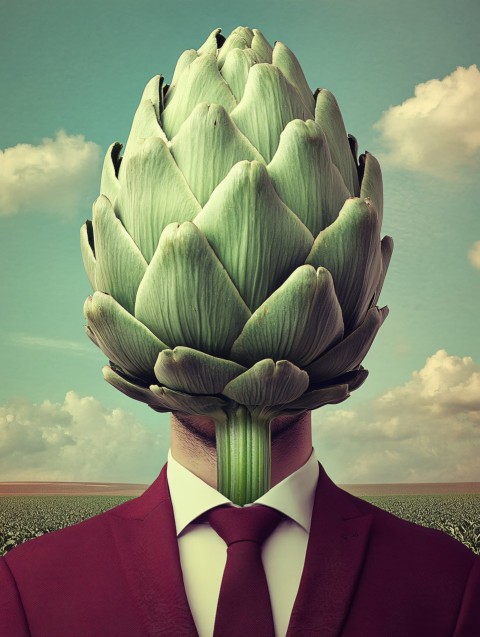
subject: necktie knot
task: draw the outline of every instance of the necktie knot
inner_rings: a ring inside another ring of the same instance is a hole
[[[206,516],[211,526],[224,541],[229,546],[235,543],[245,541],[255,542],[260,545],[267,539],[284,517],[282,513],[274,509],[261,505],[254,505],[247,507],[235,507],[227,505],[223,505],[207,512]]]

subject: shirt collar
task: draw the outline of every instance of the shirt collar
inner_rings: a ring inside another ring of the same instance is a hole
[[[193,521],[200,515],[217,506],[224,504],[233,504],[228,498],[206,483],[173,458],[171,450],[168,451],[167,477],[174,514],[177,536]],[[319,465],[313,448],[309,459],[298,469],[272,488],[266,493],[255,501],[255,504],[262,504],[278,510],[303,527],[305,531],[309,534],[314,499],[319,473]]]

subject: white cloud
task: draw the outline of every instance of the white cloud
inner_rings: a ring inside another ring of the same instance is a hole
[[[314,412],[314,445],[319,458],[336,481],[342,483],[423,482],[463,482],[480,481],[480,367],[469,357],[450,356],[445,350],[439,350],[427,360],[423,368],[413,373],[409,381],[388,391],[374,401],[360,405],[357,409],[343,409],[322,414],[321,410]]]
[[[46,349],[54,349],[63,350],[71,353],[80,354],[91,354],[96,352],[97,350],[88,343],[82,343],[75,341],[38,336],[18,333],[14,333],[10,335],[10,341],[15,344],[31,347]]]
[[[69,481],[150,483],[155,479],[164,463],[169,444],[169,429],[167,417],[165,423],[160,423],[157,432],[138,422],[133,415],[118,409],[108,410],[94,397],[82,397],[70,390],[61,404],[46,400],[39,405],[24,399],[0,406],[0,481]]]
[[[455,179],[459,177],[462,168],[479,165],[480,153],[480,71],[476,65],[472,65],[468,68],[460,67],[442,79],[432,79],[415,87],[415,95],[399,105],[391,106],[374,126],[380,133],[388,151],[385,155],[378,154],[379,159],[387,165],[397,166],[445,178]]]
[[[10,215],[25,212],[38,211],[70,216],[89,192],[99,176],[100,147],[95,143],[86,141],[83,135],[68,135],[63,131],[58,131],[54,139],[44,138],[39,145],[22,144],[0,151],[0,215]]]
[[[479,269],[480,269],[480,240],[477,240],[471,247],[468,253],[468,257],[470,262],[473,266],[474,268]]]

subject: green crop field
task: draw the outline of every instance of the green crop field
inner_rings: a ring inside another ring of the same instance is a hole
[[[0,496],[0,555],[4,554],[18,544],[51,531],[71,525],[110,509],[132,498],[121,496],[58,496],[54,495],[44,496],[38,495],[34,496]]]
[[[17,545],[27,540],[76,523],[114,507],[132,498],[119,496],[1,496],[0,501],[0,555],[3,555]],[[448,495],[365,496],[364,499],[398,516],[425,526],[439,529],[448,533],[480,555],[480,494],[458,495]]]
[[[433,495],[407,495],[385,496],[365,496],[363,499],[397,516],[424,526],[442,530],[463,543],[476,553],[480,555],[480,494],[437,494]]]

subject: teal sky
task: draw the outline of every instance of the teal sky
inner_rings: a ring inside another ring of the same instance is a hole
[[[168,452],[168,414],[158,414],[118,393],[102,379],[101,368],[107,361],[84,334],[83,302],[91,290],[84,271],[79,246],[79,228],[88,217],[99,187],[101,159],[111,141],[125,141],[145,83],[159,72],[169,83],[177,58],[186,49],[199,47],[213,29],[220,26],[225,36],[238,25],[259,28],[271,43],[280,40],[296,53],[311,88],[326,87],[337,97],[348,131],[357,137],[360,152],[371,151],[382,163],[385,205],[383,233],[393,235],[396,245],[381,300],[391,311],[364,363],[371,373],[365,385],[344,404],[319,410],[313,414],[316,453],[334,479],[341,482],[480,481],[477,459],[480,451],[480,339],[478,334],[480,268],[479,169],[480,144],[479,3],[475,0],[404,0],[327,0],[259,3],[247,0],[235,6],[218,2],[82,1],[26,1],[0,5],[1,38],[0,149],[0,231],[1,287],[0,480],[90,480],[150,482],[157,476]]]

